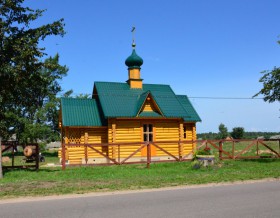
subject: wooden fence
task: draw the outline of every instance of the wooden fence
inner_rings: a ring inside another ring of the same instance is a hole
[[[7,169],[11,168],[12,169],[19,168],[23,169],[30,168],[34,168],[37,172],[39,169],[39,147],[38,143],[36,143],[24,145],[19,144],[18,141],[2,141],[1,144],[1,148],[0,146],[1,152],[2,154],[7,153],[9,158],[10,156],[11,158],[11,165],[2,165],[3,169]],[[15,163],[15,156],[16,156],[18,152],[16,152],[18,147],[22,147],[22,151],[26,146],[30,146],[35,149],[35,159],[34,164],[21,164]]]
[[[204,148],[211,149],[213,154],[221,159],[245,159],[268,158],[280,158],[280,139],[271,140],[259,139],[254,140],[217,140],[175,141],[148,142],[126,143],[98,144],[63,144],[60,153],[62,168],[63,170],[67,166],[79,166],[84,165],[88,166],[93,165],[115,165],[130,164],[145,163],[149,169],[151,162],[170,162],[175,161],[179,162],[192,160],[193,155],[197,150],[206,149]],[[103,163],[93,163],[89,161],[89,156],[93,154],[93,153],[104,159]],[[124,156],[122,151],[128,147],[134,147],[133,151],[128,153]],[[163,156],[153,156],[152,152],[153,148],[165,155]],[[82,163],[69,160],[70,155],[74,158],[83,159]],[[193,148],[189,151],[184,151],[184,145],[189,145],[191,144]],[[167,144],[173,145],[171,153],[166,147]],[[143,154],[139,155],[144,148],[145,152],[145,157]],[[105,150],[108,152],[101,152]]]
[[[231,139],[233,140],[209,140],[201,141],[200,145],[197,146],[197,149],[205,149],[206,147],[212,149],[214,154],[219,157],[220,160],[227,159],[248,159],[267,158],[271,157],[278,158],[280,157],[280,139],[263,139],[249,140],[245,139],[237,140]]]

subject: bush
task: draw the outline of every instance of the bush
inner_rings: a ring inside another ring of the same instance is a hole
[[[196,155],[212,155],[213,154],[210,147],[206,147],[202,150],[198,150],[194,153],[194,157],[195,159]]]
[[[194,160],[191,164],[191,168],[196,170],[201,168],[202,164],[200,161],[196,160]]]
[[[42,152],[46,151],[46,143],[45,142],[41,142],[40,144],[39,142],[39,151]]]

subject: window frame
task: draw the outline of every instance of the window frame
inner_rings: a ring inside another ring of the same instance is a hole
[[[148,124],[143,124],[143,141],[146,142],[153,142],[154,136],[153,129],[154,131],[154,125],[150,123],[149,124],[147,123]]]

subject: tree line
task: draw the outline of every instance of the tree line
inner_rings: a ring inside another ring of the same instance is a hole
[[[228,131],[227,127],[223,124],[221,123],[218,128],[220,130],[216,133],[212,132],[204,133],[198,133],[197,136],[198,139],[208,139],[212,140],[221,139],[231,138],[236,139],[256,139],[262,137],[260,138],[268,139],[273,136],[280,135],[280,132],[248,132],[242,127],[234,127],[231,132],[228,132]]]

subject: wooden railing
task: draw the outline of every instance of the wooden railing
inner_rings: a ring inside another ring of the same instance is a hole
[[[260,158],[271,157],[280,158],[280,139],[258,139],[254,140],[246,139],[240,139],[236,140],[232,139],[230,140],[208,140],[202,141],[197,147],[197,149],[204,149],[207,147],[213,150],[216,155],[221,159],[253,159]]]
[[[151,162],[171,162],[176,161],[178,162],[191,160],[195,151],[207,148],[210,148],[213,154],[221,159],[253,159],[266,157],[267,158],[271,157],[276,158],[280,158],[280,139],[271,140],[259,139],[254,140],[218,140],[172,141],[148,142],[119,143],[101,144],[62,144],[61,155],[62,170],[67,166],[71,166],[84,165],[88,166],[93,165],[117,165],[128,164],[145,163],[149,169]],[[71,163],[71,161],[66,164],[66,155],[67,149],[72,147],[75,148],[75,147],[82,148],[82,152],[80,152],[80,158],[83,158],[84,162],[82,163]],[[93,152],[106,161],[101,163],[89,163],[89,153]],[[165,156],[153,156],[151,147],[161,152]],[[173,153],[165,147],[168,144],[172,145]],[[192,148],[187,152],[184,149],[184,145],[187,145]],[[133,148],[132,150],[123,154],[123,150],[127,149],[128,147]],[[140,154],[143,149],[146,150],[145,154]],[[102,152],[103,150],[107,150],[107,152]]]

